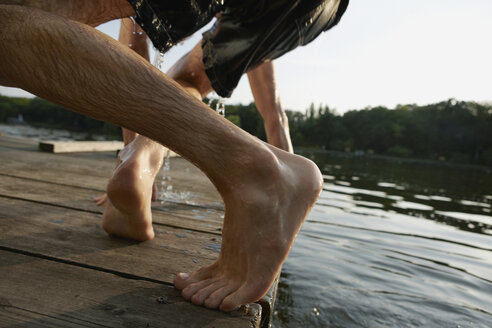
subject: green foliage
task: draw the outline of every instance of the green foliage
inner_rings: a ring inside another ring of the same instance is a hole
[[[340,115],[327,106],[316,107],[312,103],[305,112],[286,111],[289,122],[291,136],[294,147],[306,147],[348,152],[369,153],[402,157],[414,157],[426,159],[445,159],[453,162],[492,165],[492,105],[451,100],[423,106],[411,104],[397,106],[393,109],[382,107],[367,108],[360,110],[353,110]],[[110,135],[112,138],[120,136],[120,129],[112,124],[101,122],[67,110],[61,107],[38,98],[29,99],[4,97],[0,95],[0,122],[7,122],[8,118],[22,114],[26,122],[33,125]],[[254,103],[246,105],[226,105],[226,118],[246,131],[261,139],[266,140],[263,121]]]
[[[329,150],[342,151],[354,151],[402,157],[414,157],[426,159],[446,159],[453,162],[492,165],[492,106],[473,102],[464,102],[451,99],[450,100],[424,106],[418,106],[413,104],[399,105],[392,109],[381,107],[368,108],[349,111],[342,115],[337,114],[327,106],[316,109],[312,103],[304,114],[297,112],[286,112],[289,119],[292,140],[294,147],[315,147]]]
[[[13,98],[0,96],[0,122],[7,122],[9,118],[16,117],[21,114],[27,123],[34,126],[50,128],[61,128],[76,131],[86,132],[94,134],[103,134],[113,138],[121,139],[121,132],[120,128],[110,123],[99,121],[77,113],[68,110],[62,107],[39,98],[25,99],[27,98]]]

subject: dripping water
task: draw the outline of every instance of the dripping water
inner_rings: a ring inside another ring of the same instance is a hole
[[[136,35],[141,36],[143,35],[143,31],[137,30],[137,24],[135,18],[133,16],[129,16],[129,17],[131,21],[133,26],[132,35],[134,36]],[[134,44],[130,43],[127,45],[131,48],[134,46],[132,45]]]
[[[168,149],[164,158],[163,166],[162,171],[163,169],[163,175],[160,188],[161,190],[159,197],[160,198],[162,204],[168,198],[173,191],[172,178],[170,174],[171,165],[170,160],[171,151],[169,150]]]
[[[223,98],[218,95],[214,92],[213,91],[210,95],[210,98],[208,102],[208,106],[211,108],[215,108],[215,111],[222,116],[225,117],[225,98]],[[215,102],[215,107],[214,105]]]

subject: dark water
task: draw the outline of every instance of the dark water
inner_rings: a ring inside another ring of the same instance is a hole
[[[313,157],[325,174],[325,185],[321,196],[300,233],[283,269],[274,319],[274,327],[492,327],[492,169],[468,169],[429,164],[401,163],[393,161],[358,158],[343,158],[325,154],[318,154]]]

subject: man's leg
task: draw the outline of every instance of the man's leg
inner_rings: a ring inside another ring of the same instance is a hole
[[[45,11],[54,14],[80,22],[92,26],[96,26],[111,20],[119,18],[131,16],[135,13],[132,7],[127,0],[0,0],[0,5],[18,5]]]
[[[156,199],[156,193],[154,181],[162,165],[165,148],[160,144],[144,136],[139,135],[131,130],[122,128],[125,147],[119,154],[119,163],[107,185],[107,199],[102,221],[102,225],[105,231],[109,234],[141,241],[153,240],[155,234],[152,225],[151,201]],[[148,62],[150,61],[148,49],[147,37],[138,25],[133,23],[131,19],[127,18],[121,20],[119,42],[123,45],[130,48]],[[139,84],[138,74],[132,83]]]
[[[122,127],[124,141],[127,146],[121,152],[119,158],[121,162],[115,170],[107,186],[107,194],[95,199],[98,204],[105,203],[106,205],[102,221],[102,225],[105,231],[111,234],[142,241],[153,239],[154,233],[152,225],[151,202],[156,197],[155,178],[162,165],[162,159],[164,155],[164,147],[152,140]],[[139,34],[142,30],[129,19],[123,19],[120,29],[119,41],[124,45],[128,46],[148,61],[149,60],[147,39],[145,34]],[[207,76],[203,73],[191,79],[185,78],[186,74],[178,75],[181,71],[174,68],[185,62],[187,67],[193,67],[197,63],[196,52],[192,51],[175,64],[168,75],[172,78],[194,97],[201,100],[200,86],[205,84],[198,79]],[[207,87],[211,90],[211,86]]]
[[[129,47],[146,60],[150,62],[150,58],[147,37],[146,35],[139,25],[135,23],[132,19],[128,18],[121,19],[118,41],[125,45]],[[124,144],[127,145],[137,137],[137,133],[128,129],[122,128],[122,133]],[[134,83],[138,83],[137,78]]]
[[[148,47],[147,36],[138,24],[134,23],[133,19],[127,18],[123,18],[121,21],[118,41],[134,50],[138,54],[148,61],[150,61],[149,51]],[[132,142],[138,134],[133,131],[123,128],[122,129],[122,133],[123,141],[125,146]],[[104,195],[94,197],[94,202],[99,206],[106,205],[108,197],[106,192]],[[157,191],[154,183],[152,186],[152,196],[151,200],[154,201],[157,199]],[[111,227],[112,225],[105,224],[103,219],[103,225],[108,233],[117,233]],[[158,150],[164,151],[163,146]],[[137,231],[133,230],[136,234],[140,235]],[[116,225],[121,229],[121,224]],[[118,160],[118,166],[120,163],[118,158]],[[134,82],[138,84],[138,81]]]
[[[269,61],[261,64],[257,67],[247,73],[251,89],[258,109],[263,119],[268,142],[273,145],[279,148],[292,153],[293,150],[289,133],[288,119],[281,105],[277,90],[273,62]],[[198,43],[188,54],[183,57],[172,67],[168,73],[179,83],[183,86],[188,88],[197,97],[204,97],[213,90],[209,80],[205,72],[202,59],[202,52],[201,43]]]
[[[258,109],[263,119],[268,142],[273,145],[288,152],[293,152],[289,131],[288,119],[281,105],[279,96],[277,90],[273,62],[268,60],[247,73],[251,89]]]
[[[202,99],[211,92],[213,91],[210,81],[205,71],[202,59],[203,55],[200,41],[192,50],[178,60],[169,70],[167,74],[171,77],[193,96],[197,99]]]
[[[223,197],[226,209],[223,230],[223,241],[220,255],[215,263],[190,275],[180,274],[175,277],[175,286],[196,303],[228,311],[261,298],[269,288],[278,273],[307,214],[322,188],[322,177],[318,169],[311,161],[270,146],[251,136],[206,107],[202,102],[192,97],[180,86],[126,47],[90,27],[52,15],[15,6],[0,6],[0,77],[6,84],[19,87],[77,112],[127,128],[165,144],[195,164],[206,173]],[[133,83],[137,71],[140,83]]]

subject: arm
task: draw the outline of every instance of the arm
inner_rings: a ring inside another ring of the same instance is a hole
[[[259,111],[263,118],[268,142],[273,145],[288,152],[293,152],[289,131],[288,119],[281,105],[279,96],[278,96],[273,63],[272,61],[267,61],[252,70],[248,72],[248,78],[255,102]]]

